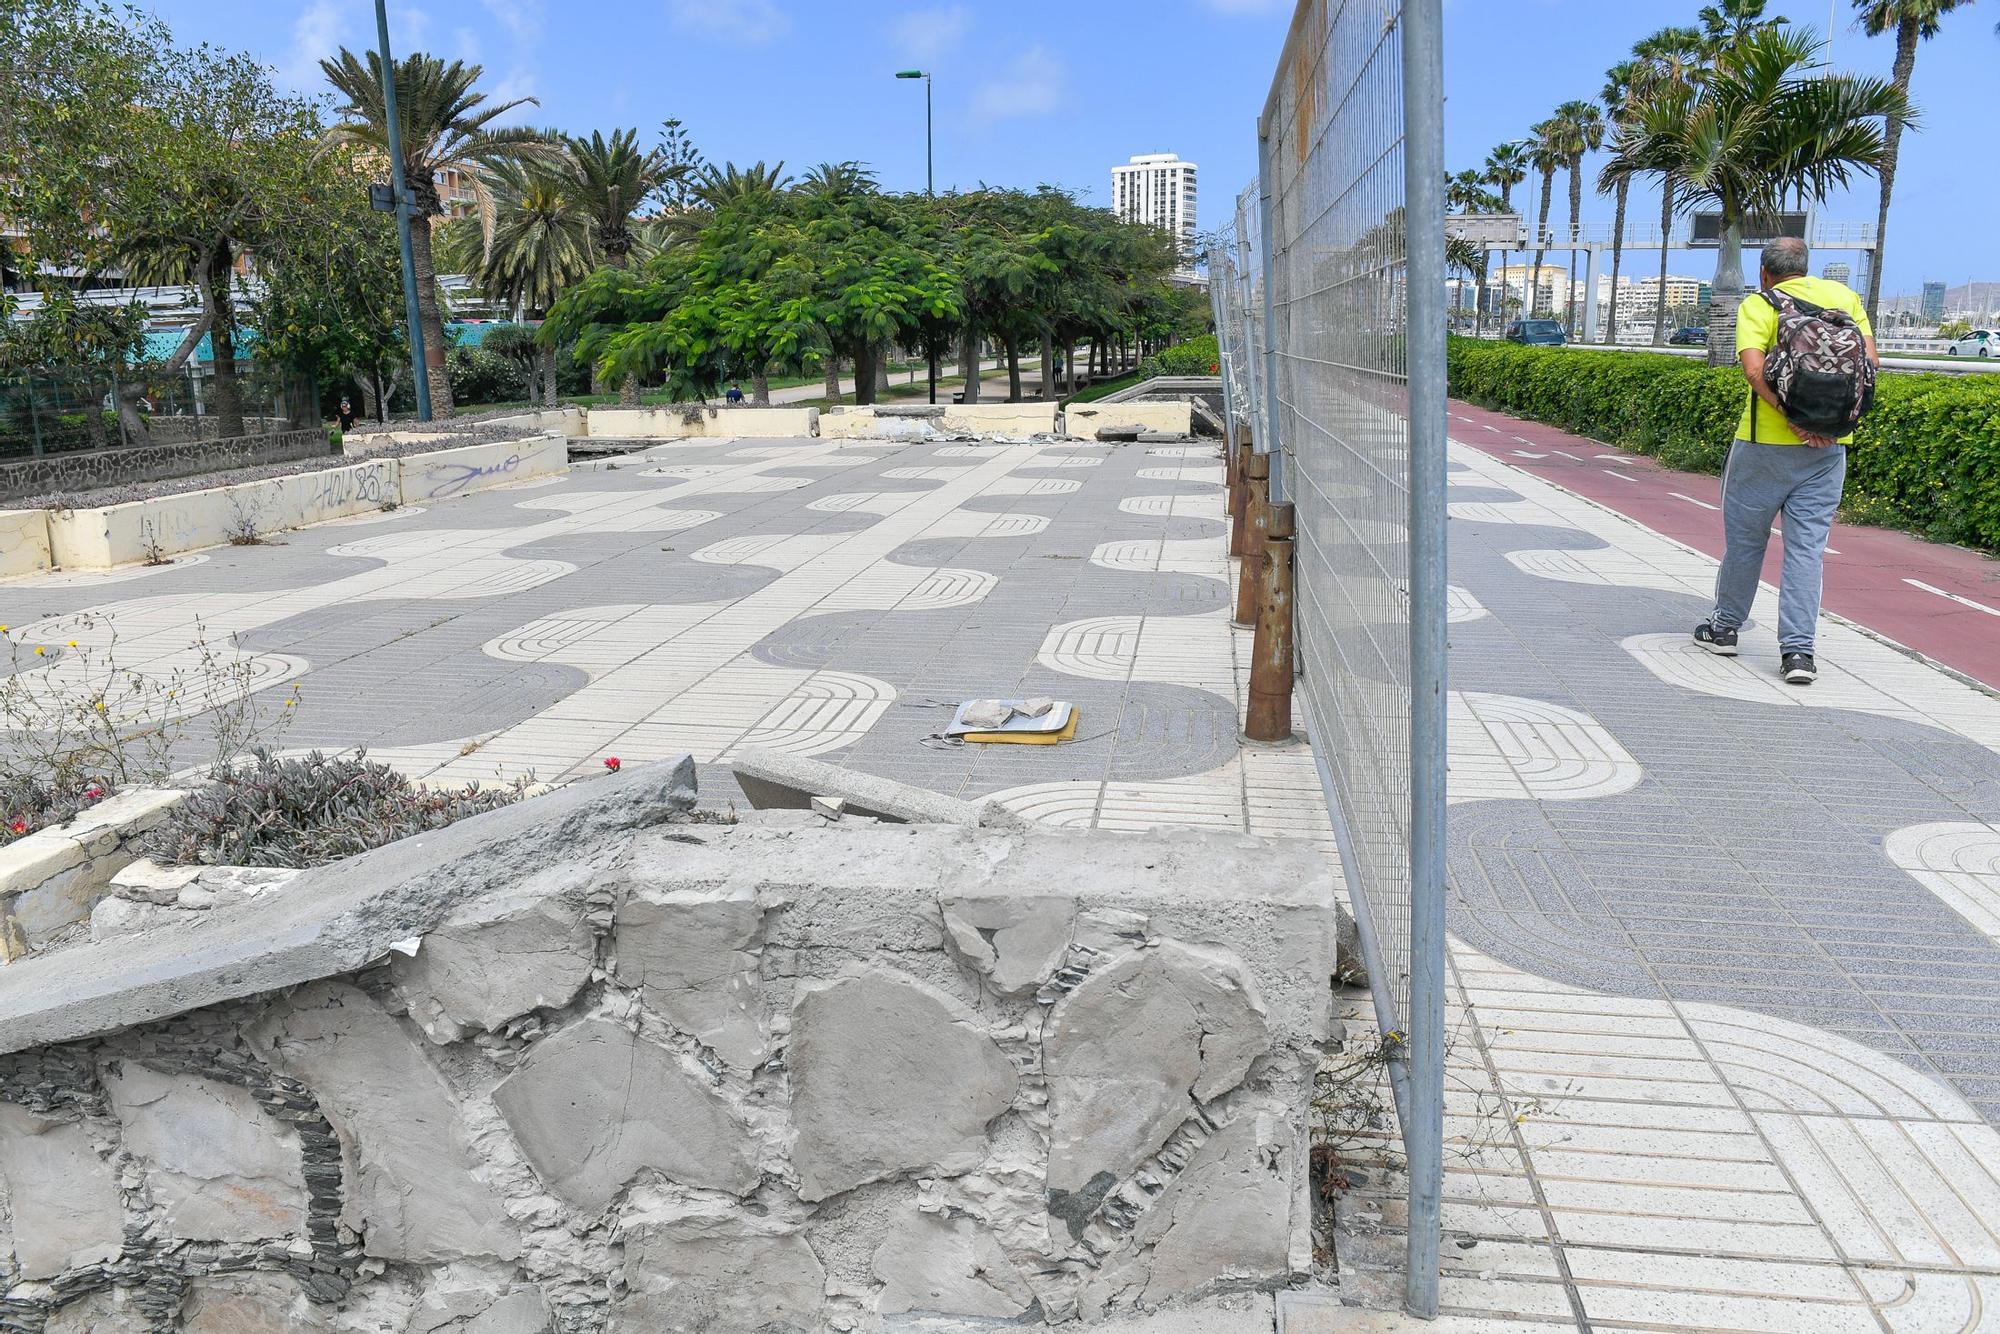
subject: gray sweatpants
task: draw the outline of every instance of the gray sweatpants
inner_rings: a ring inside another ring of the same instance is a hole
[[[1812,652],[1822,595],[1823,554],[1843,489],[1846,448],[1837,444],[1820,450],[1803,445],[1770,445],[1734,440],[1724,471],[1722,489],[1726,550],[1718,576],[1712,625],[1740,629],[1747,621],[1758,587],[1771,526],[1781,512],[1784,549],[1778,614],[1780,652]]]

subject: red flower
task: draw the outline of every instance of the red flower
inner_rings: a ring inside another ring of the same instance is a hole
[[[11,822],[10,829],[17,835],[25,834],[27,831],[27,826],[25,820],[17,819]]]
[[[621,768],[621,760],[614,756],[605,758],[603,762],[604,766],[609,770],[615,772]]]
[[[104,797],[104,790],[100,785],[92,784],[85,789],[82,794],[83,798],[87,800],[95,800]]]

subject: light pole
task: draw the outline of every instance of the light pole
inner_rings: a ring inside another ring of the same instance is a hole
[[[912,69],[898,72],[895,77],[900,80],[921,79],[925,85],[926,111],[926,197],[934,197],[934,168],[932,94],[932,81],[930,72]],[[934,405],[937,400],[938,355],[935,338],[927,333],[928,373],[928,402]],[[976,348],[974,350],[974,364],[969,373],[976,376],[978,372]],[[967,374],[967,368],[961,367],[961,375]]]
[[[395,68],[391,56],[385,0],[376,0],[380,66],[392,183],[398,227],[410,353],[419,419],[426,422],[433,420],[415,274],[412,240],[412,204],[406,181],[395,87]]]

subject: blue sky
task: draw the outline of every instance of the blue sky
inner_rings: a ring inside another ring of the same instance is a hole
[[[482,63],[496,95],[539,97],[518,119],[575,131],[635,124],[651,135],[666,116],[682,118],[711,160],[779,160],[797,170],[823,160],[866,160],[890,189],[923,187],[922,85],[890,77],[910,64],[935,70],[938,187],[1055,182],[1107,203],[1109,167],[1134,153],[1172,151],[1201,165],[1201,226],[1221,225],[1255,166],[1254,123],[1290,18],[1291,0],[933,0],[404,0],[390,4],[393,42]],[[1920,50],[1913,91],[1927,122],[1904,140],[1884,292],[1914,291],[1924,279],[2000,279],[2000,174],[1990,111],[1977,119],[1962,107],[1991,99],[2000,46],[1993,33],[2000,5],[1969,5],[1946,19],[1943,34]],[[1520,135],[1560,100],[1597,95],[1604,68],[1655,27],[1690,20],[1699,0],[1447,0],[1447,155],[1453,168],[1478,164],[1495,141]],[[183,41],[204,40],[249,50],[301,91],[320,92],[316,57],[374,41],[369,0],[153,0],[151,6]],[[1887,74],[1892,43],[1867,39],[1849,26],[1850,0],[1839,0],[1834,56],[1836,66]],[[1873,180],[1828,208],[1827,217],[1873,220]],[[1828,0],[1775,0],[1773,8],[1824,32]],[[1586,185],[1585,219],[1610,217],[1610,205]],[[1706,256],[1676,254],[1675,272],[1706,273]],[[1634,191],[1634,216],[1657,216],[1657,197]],[[1564,179],[1558,179],[1554,217],[1566,211]]]

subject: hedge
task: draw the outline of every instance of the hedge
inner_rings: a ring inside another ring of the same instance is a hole
[[[1210,334],[1172,345],[1142,359],[1138,369],[1142,379],[1164,376],[1205,376],[1218,374],[1219,352],[1217,338]]]
[[[1565,350],[1453,337],[1448,346],[1448,373],[1452,395],[1657,457],[1668,467],[1719,473],[1747,393],[1740,371],[1652,353]],[[1905,527],[1934,539],[2000,551],[2000,375],[1894,374],[1882,376],[1874,408],[1858,430],[1848,461],[1846,508],[1851,519]]]

